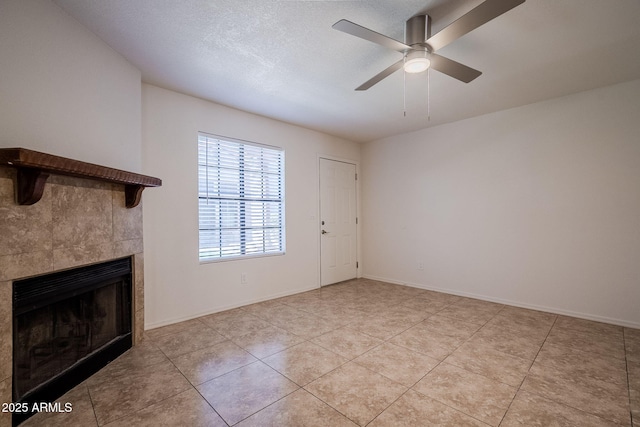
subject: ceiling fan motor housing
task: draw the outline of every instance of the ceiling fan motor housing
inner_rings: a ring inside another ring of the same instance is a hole
[[[420,49],[424,47],[422,46],[429,37],[431,37],[431,18],[427,15],[416,15],[405,22],[405,44]]]

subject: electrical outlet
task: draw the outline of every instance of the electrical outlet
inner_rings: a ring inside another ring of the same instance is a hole
[[[424,271],[424,263],[422,262],[418,262],[418,267],[417,265],[418,270],[422,271],[423,269]]]
[[[247,274],[245,273],[241,273],[240,280],[241,284],[246,284],[247,282]]]

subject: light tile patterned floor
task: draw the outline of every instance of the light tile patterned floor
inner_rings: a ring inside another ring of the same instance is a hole
[[[73,403],[74,411],[67,414],[38,414],[23,425],[72,426],[356,426],[640,426],[640,330],[626,328],[407,287],[362,279],[248,306],[148,331],[144,341],[59,400]]]

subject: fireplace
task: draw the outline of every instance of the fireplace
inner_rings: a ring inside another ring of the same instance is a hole
[[[142,204],[128,203],[126,185],[89,178],[61,175],[51,172],[38,201],[31,205],[16,204],[17,171],[12,167],[3,167],[0,163],[0,402],[14,402],[14,350],[13,345],[14,323],[19,320],[13,312],[13,292],[17,282],[43,275],[68,271],[114,260],[129,259],[132,276],[130,290],[94,290],[94,295],[85,296],[80,306],[87,306],[91,301],[100,300],[119,292],[122,300],[129,292],[132,307],[130,317],[131,337],[134,346],[144,338],[144,261],[142,231]],[[107,339],[95,334],[96,327],[92,325],[91,344],[79,344],[84,341],[76,336],[74,345],[77,352],[86,352],[94,348],[96,342],[103,342]],[[53,353],[51,345],[56,344],[58,353],[72,345],[59,338],[50,337],[49,349],[36,349],[43,364],[46,353]],[[18,412],[0,412],[0,426],[17,425]],[[78,318],[72,321],[77,331],[86,330],[89,324],[87,320]],[[79,308],[60,307],[76,317]],[[115,320],[103,320],[114,328]],[[129,177],[131,174],[115,174],[116,177]],[[76,333],[86,339],[89,333]],[[24,394],[25,385],[18,388]],[[47,398],[40,403],[53,402]]]
[[[94,373],[132,346],[132,263],[129,257],[111,261],[16,281],[13,287],[13,402],[28,403],[29,409],[36,403],[53,401]],[[14,414],[14,424],[20,423],[23,414]]]

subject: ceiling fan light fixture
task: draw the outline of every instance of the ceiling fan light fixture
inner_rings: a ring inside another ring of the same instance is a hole
[[[405,56],[404,71],[408,73],[420,73],[426,71],[430,66],[430,61],[427,57],[427,52],[414,51],[410,52]]]

